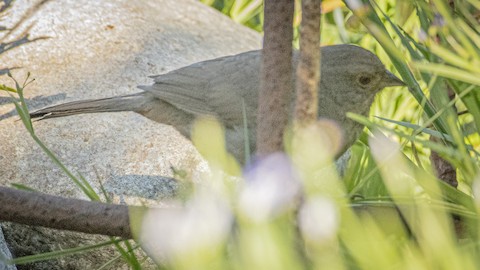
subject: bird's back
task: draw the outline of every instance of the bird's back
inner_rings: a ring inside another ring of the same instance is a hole
[[[255,125],[259,83],[259,76],[261,57],[260,51],[249,51],[238,55],[228,56],[197,63],[154,77],[155,83],[152,85],[139,87],[157,98],[167,102],[186,112],[196,115],[207,115],[217,117],[227,128],[243,124],[243,109],[247,114],[247,118],[251,125]]]

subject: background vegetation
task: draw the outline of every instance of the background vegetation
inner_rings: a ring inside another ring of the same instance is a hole
[[[368,209],[351,231],[348,241],[343,237],[340,228],[338,247],[342,254],[338,258],[338,268],[388,269],[393,268],[446,269],[475,268],[479,267],[475,259],[478,245],[478,202],[474,195],[478,193],[478,129],[480,125],[478,76],[480,37],[479,10],[480,2],[475,0],[460,1],[448,0],[381,0],[345,1],[323,0],[322,44],[353,43],[375,52],[390,70],[394,71],[408,84],[408,88],[387,89],[379,95],[372,109],[370,119],[361,119],[356,116],[351,117],[366,124],[367,128],[361,139],[353,148],[351,162],[343,181],[345,195],[350,198],[349,205],[359,209]],[[205,1],[209,4],[241,23],[260,32],[262,20],[262,1]],[[458,190],[453,188],[436,178],[430,157],[433,150],[445,160],[442,164],[451,164],[453,177],[458,183]],[[419,242],[397,238],[399,234],[386,233],[381,229],[398,227],[394,217],[384,212],[392,206],[401,212],[409,233]],[[331,261],[330,253],[324,250],[316,255]],[[461,244],[457,242],[458,233],[469,239]],[[294,21],[297,28],[301,14],[297,13]],[[323,216],[318,225],[327,221],[329,216]],[[365,234],[370,237],[364,238],[359,234]],[[371,256],[373,250],[379,253]]]
[[[473,74],[478,52],[478,21],[480,2],[475,0],[465,1],[424,1],[410,0],[350,1],[352,6],[366,4],[356,13],[363,16],[357,16],[341,0],[325,0],[322,4],[323,12],[321,41],[323,45],[346,43],[356,44],[376,53],[389,70],[393,71],[409,83],[410,89],[404,87],[390,88],[379,94],[370,114],[390,120],[386,121],[373,117],[369,120],[392,130],[387,134],[402,145],[402,151],[419,167],[429,167],[429,147],[425,147],[399,134],[412,134],[412,127],[432,127],[432,113],[442,110],[444,118],[447,111],[446,107],[450,107],[463,114],[456,121],[473,149],[478,148],[478,135],[475,131],[475,115],[466,113],[465,98],[458,95],[449,105],[441,103],[441,92],[448,88],[458,94],[463,90],[458,87],[469,88],[468,92],[475,92],[475,84],[466,85],[452,80],[469,77],[471,82],[475,75]],[[368,153],[367,133],[354,148],[354,170],[349,175],[356,179],[348,186],[366,197],[387,195],[379,174]],[[262,26],[262,1],[234,0],[200,0],[229,16],[234,20],[261,32]],[[415,132],[415,137],[426,140],[430,131]],[[441,132],[447,132],[445,123],[434,125]],[[294,19],[295,27],[299,26],[301,14],[297,12]],[[453,71],[444,63],[451,64],[460,68]],[[438,104],[424,104],[430,96],[432,88],[434,92],[429,102]],[[471,110],[475,102],[471,96],[469,100]],[[446,83],[438,75],[448,76]],[[298,48],[298,35],[293,42]],[[355,183],[364,182],[361,189]],[[430,65],[433,63],[442,63],[439,65]],[[295,1],[298,7],[300,1]],[[369,8],[374,13],[368,13]]]

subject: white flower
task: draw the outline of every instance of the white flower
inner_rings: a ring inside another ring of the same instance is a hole
[[[232,215],[227,205],[226,201],[210,194],[201,193],[192,198],[188,203],[186,207],[181,207],[166,209],[150,209],[144,216],[142,222],[142,227],[139,241],[146,252],[159,263],[167,259],[176,259],[180,258],[184,255],[192,254],[197,251],[208,250],[221,244],[227,237],[230,231],[233,221]]]
[[[299,226],[305,240],[309,241],[318,242],[328,241],[336,236],[339,225],[339,215],[337,207],[333,201],[325,197],[314,197],[305,202],[301,208],[299,214]]]
[[[265,221],[274,216],[288,209],[295,205],[296,201],[299,197],[301,186],[300,182],[289,159],[286,155],[279,153],[275,153],[255,163],[245,174],[245,184],[239,198],[239,207],[242,214],[254,221],[258,222]]]

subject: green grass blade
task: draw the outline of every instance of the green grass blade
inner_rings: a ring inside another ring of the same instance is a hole
[[[250,164],[251,158],[250,145],[249,136],[248,129],[249,131],[247,115],[246,111],[246,107],[244,99],[242,99],[242,111],[243,121],[244,135],[243,133],[244,138],[244,142],[245,164]]]
[[[122,240],[116,240],[114,241],[107,241],[92,245],[78,247],[49,252],[44,253],[40,254],[25,256],[16,258],[8,261],[9,264],[19,265],[37,262],[41,261],[58,259],[62,258],[66,256],[76,255],[81,253],[93,251],[97,250],[100,248],[114,244],[119,242]]]

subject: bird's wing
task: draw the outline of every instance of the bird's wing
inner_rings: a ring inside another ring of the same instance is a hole
[[[138,87],[154,95],[155,97],[165,101],[175,106],[180,109],[190,113],[204,115],[215,115],[215,111],[209,106],[203,89],[207,88],[208,84],[208,71],[205,71],[205,62],[201,62],[164,74],[153,77],[155,83],[152,85]]]
[[[156,97],[169,103],[184,111],[198,115],[209,115],[214,116],[228,123],[237,122],[243,119],[242,112],[242,106],[245,102],[246,111],[256,108],[256,96],[258,92],[258,83],[248,83],[254,80],[258,80],[259,66],[260,61],[258,56],[260,55],[258,51],[253,51],[236,55],[223,57],[193,64],[189,66],[175,70],[165,74],[153,77],[155,81],[154,85],[138,87],[152,94]],[[247,100],[246,96],[254,94],[254,97]],[[254,87],[249,87],[249,85],[254,85]]]

